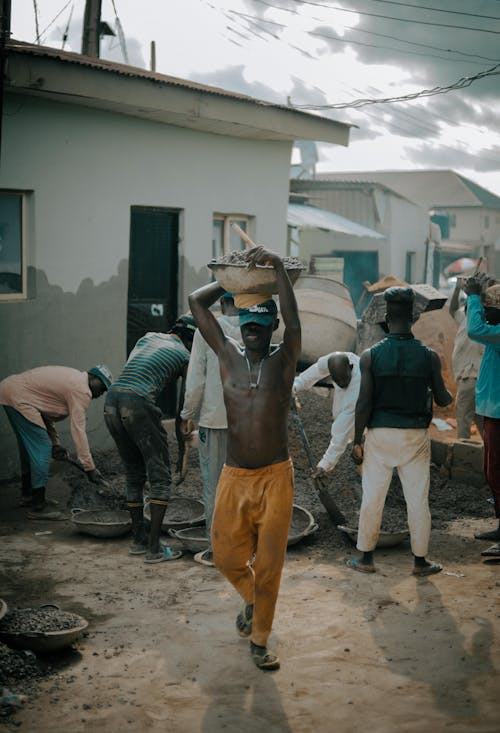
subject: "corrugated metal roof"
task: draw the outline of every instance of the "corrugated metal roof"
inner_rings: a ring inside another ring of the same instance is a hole
[[[315,180],[341,183],[359,183],[372,184],[377,183],[385,185],[399,194],[427,209],[435,208],[470,207],[480,207],[500,209],[500,197],[499,197],[450,169],[425,170],[393,170],[320,173]]]
[[[302,111],[286,105],[257,99],[250,96],[195,82],[111,61],[39,45],[30,44],[22,41],[11,39],[6,45],[7,52],[14,51],[30,56],[53,59],[97,70],[103,70],[131,78],[148,80],[159,84],[177,87],[196,92],[201,92],[220,97],[225,97],[231,100],[246,102],[257,106],[280,110],[299,115],[305,119],[326,122],[348,129],[357,125],[341,122]]]
[[[290,110],[288,106],[275,104],[255,99],[249,96],[232,92],[216,87],[206,85],[128,65],[122,64],[116,62],[43,46],[30,44],[22,41],[10,40],[7,45],[7,51],[14,50],[27,55],[57,59],[70,63],[90,68],[110,71],[120,75],[132,78],[140,78],[189,89],[256,103],[266,106],[270,106]]]
[[[404,195],[378,180],[371,178],[367,175],[366,177],[361,174],[353,174],[353,175],[341,173],[318,173],[313,179],[297,178],[292,178],[290,182],[291,188],[297,190],[309,190],[315,188],[341,189],[358,190],[361,188],[367,188],[375,186],[382,190],[400,198],[406,198]]]
[[[289,203],[287,215],[287,222],[289,226],[305,229],[321,229],[329,231],[333,231],[360,237],[368,237],[378,239],[385,239],[384,235],[369,228],[359,224],[337,214],[308,205]]]

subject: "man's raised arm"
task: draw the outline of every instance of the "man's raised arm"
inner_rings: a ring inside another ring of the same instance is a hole
[[[285,325],[283,341],[286,349],[294,360],[299,356],[301,349],[301,327],[294,290],[287,273],[282,259],[279,255],[260,246],[247,250],[246,257],[247,261],[256,265],[272,265],[276,272],[280,310]]]
[[[198,289],[189,295],[188,301],[192,315],[200,332],[205,340],[215,353],[220,353],[225,340],[224,334],[219,324],[213,314],[209,309],[225,292],[216,281]]]

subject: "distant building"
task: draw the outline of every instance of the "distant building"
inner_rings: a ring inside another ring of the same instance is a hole
[[[429,263],[437,227],[431,228],[427,211],[386,185],[372,180],[362,174],[355,180],[342,180],[342,174],[318,173],[314,180],[294,179],[290,181],[291,193],[307,196],[308,203],[345,218],[366,228],[366,232],[329,231],[325,229],[307,230],[301,234],[300,256],[321,263],[320,257],[342,258],[343,264],[343,282],[349,287],[353,301],[359,313],[359,306],[365,293],[364,282],[373,283],[385,275],[391,275],[408,282],[423,282],[428,279]]]
[[[452,170],[420,170],[402,171],[387,171],[351,172],[334,173],[329,175],[331,180],[370,180],[387,186],[428,211],[433,221],[439,224],[442,234],[440,265],[441,269],[450,261],[463,255],[474,256],[482,255],[486,258],[489,271],[500,277],[500,197]]]

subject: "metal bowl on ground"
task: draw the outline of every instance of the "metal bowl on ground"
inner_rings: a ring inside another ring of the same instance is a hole
[[[173,538],[178,539],[186,550],[194,554],[203,551],[208,548],[208,543],[206,535],[206,526],[195,526],[181,529],[176,529],[170,528],[169,533]]]
[[[204,506],[202,502],[196,499],[180,497],[173,497],[169,499],[162,525],[162,531],[168,533],[169,529],[173,529],[177,530],[195,526],[203,525],[205,521]],[[151,515],[150,504],[147,501],[144,506],[144,517],[150,523]]]
[[[317,530],[318,526],[315,521],[311,513],[298,505],[293,505],[293,510],[288,539],[288,546],[294,545]],[[169,534],[174,538],[179,540],[186,550],[195,554],[206,549],[208,545],[206,534],[206,528],[202,526],[179,529],[170,529]]]
[[[79,638],[88,626],[88,621],[82,617],[75,614],[70,614],[74,619],[74,626],[60,630],[48,631],[36,631],[21,628],[19,631],[4,631],[0,621],[0,639],[9,646],[20,649],[29,650],[36,652],[51,652],[59,650],[71,645]],[[61,613],[59,607],[49,604],[35,609],[23,609],[30,610],[36,613],[46,609],[52,609],[54,614]]]
[[[397,546],[409,538],[409,530],[403,530],[398,532],[392,532],[380,531],[376,547],[378,548]],[[358,531],[358,528],[352,528],[341,525],[338,525],[337,528],[349,536],[352,541],[356,543]]]
[[[248,264],[238,263],[221,264],[211,261],[208,265],[220,286],[228,292],[239,294],[257,294],[278,293],[278,288],[275,270],[273,266],[259,265],[249,268]],[[296,265],[288,268],[285,262],[285,269],[293,286],[306,266]]]
[[[318,527],[312,514],[304,508],[294,503],[289,531],[287,546],[291,546],[297,543],[301,540],[317,531]]]
[[[131,528],[131,520],[130,513],[125,510],[111,510],[107,509],[85,510],[74,508],[71,512],[71,521],[78,532],[100,538],[109,538],[118,537],[127,534]]]

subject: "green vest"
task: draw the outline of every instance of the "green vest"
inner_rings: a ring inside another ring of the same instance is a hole
[[[390,334],[371,348],[371,370],[374,382],[373,407],[368,426],[370,428],[386,427],[407,429],[412,428],[427,428],[432,418],[432,370],[431,351],[410,334]]]

